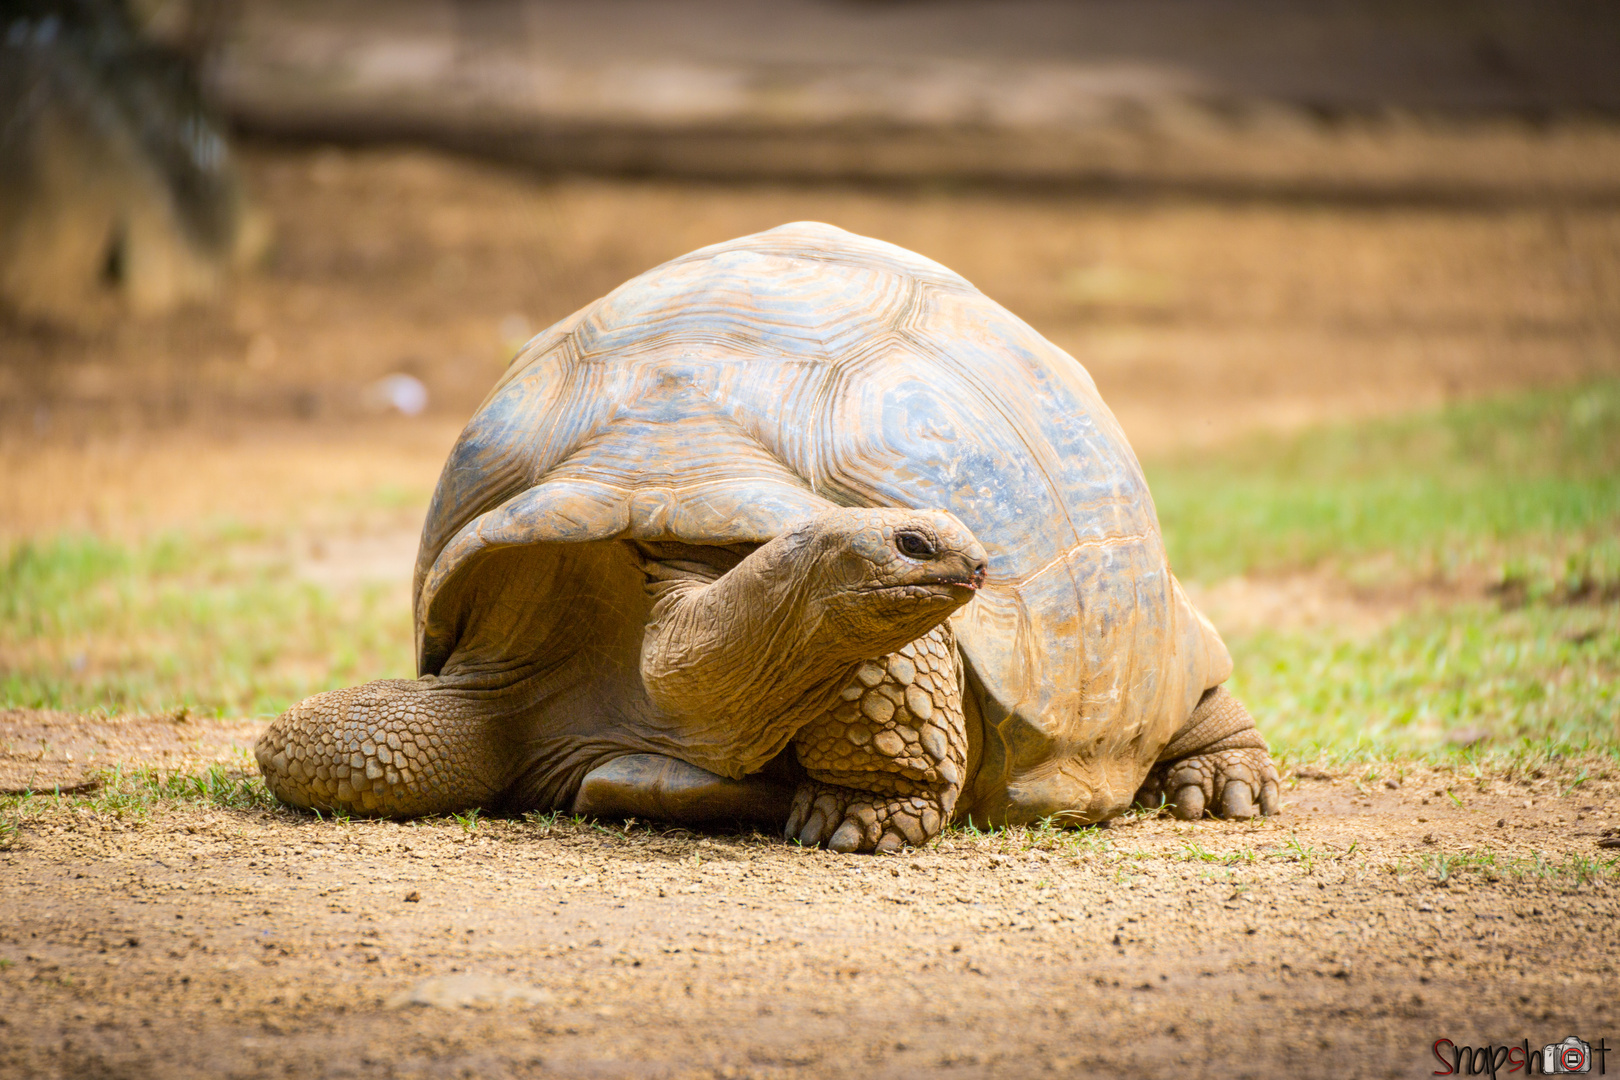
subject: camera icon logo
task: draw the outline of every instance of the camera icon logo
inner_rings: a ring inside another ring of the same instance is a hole
[[[1574,1036],[1570,1036],[1558,1043],[1546,1045],[1542,1052],[1543,1060],[1542,1073],[1590,1073],[1592,1068],[1591,1048],[1589,1043],[1585,1042]]]

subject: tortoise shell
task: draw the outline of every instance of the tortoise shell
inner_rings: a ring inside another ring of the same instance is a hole
[[[958,516],[990,553],[987,585],[952,621],[964,662],[973,746],[958,817],[1018,823],[1056,814],[1084,822],[1119,812],[1204,691],[1227,678],[1232,663],[1216,631],[1189,603],[1169,569],[1152,501],[1136,456],[1083,366],[955,273],[907,250],[817,223],[797,223],[698,250],[641,275],[533,338],[479,408],[448,458],[426,519],[414,579],[419,673],[437,674],[453,654],[473,648],[481,665],[582,664],[587,648],[564,644],[638,609],[623,593],[639,585],[566,556],[570,545],[624,539],[720,546],[761,544],[806,516],[837,506],[941,508]],[[602,723],[657,723],[618,699],[625,680],[600,679],[571,705],[575,732],[582,709]],[[556,607],[541,634],[522,620]],[[520,562],[498,556],[518,550],[543,557]]]

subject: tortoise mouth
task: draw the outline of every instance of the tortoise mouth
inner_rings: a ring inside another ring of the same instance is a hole
[[[915,582],[898,585],[868,587],[859,591],[869,594],[906,599],[929,600],[950,600],[964,603],[972,599],[980,587],[980,582],[972,579],[938,579],[930,581]]]

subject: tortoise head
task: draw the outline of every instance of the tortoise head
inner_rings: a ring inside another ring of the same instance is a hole
[[[929,632],[974,597],[985,578],[988,554],[961,522],[946,512],[897,509],[842,508],[818,512],[769,541],[711,583],[670,589],[655,605],[642,642],[641,675],[647,693],[657,707],[692,724],[727,716],[778,717],[802,700],[807,691],[849,672],[851,664],[887,654]]]
[[[926,633],[972,599],[985,581],[988,553],[961,522],[945,511],[886,508],[846,508],[824,512],[794,530],[802,544],[810,596],[829,627],[859,650],[863,658],[887,652]]]

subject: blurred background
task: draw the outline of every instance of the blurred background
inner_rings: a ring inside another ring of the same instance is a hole
[[[797,219],[821,220],[909,247],[961,273],[1086,365],[1146,463],[1175,567],[1234,645],[1240,690],[1285,752],[1471,754],[1616,746],[1620,705],[1620,7],[1601,1],[1117,0],[3,0],[0,20],[0,704],[16,709],[270,714],[314,689],[411,672],[408,578],[423,509],[453,437],[523,340],[632,276],[689,249]]]

